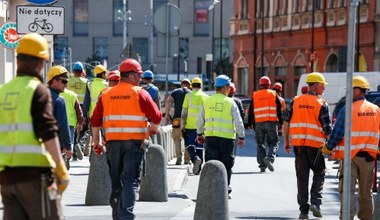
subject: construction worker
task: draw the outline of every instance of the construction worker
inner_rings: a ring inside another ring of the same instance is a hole
[[[297,197],[300,212],[299,219],[308,219],[308,211],[312,211],[314,217],[322,217],[320,206],[322,203],[322,193],[325,177],[325,160],[321,152],[321,147],[325,142],[332,129],[330,116],[327,102],[319,97],[324,93],[326,82],[324,76],[320,73],[314,72],[307,75],[306,82],[309,87],[309,93],[294,97],[289,106],[285,111],[284,124],[283,128],[284,134],[284,150],[289,154],[292,146],[295,154],[295,165],[297,180],[297,186],[298,190]],[[314,174],[312,181],[312,186],[310,192],[310,205],[309,202],[309,175],[311,169]]]
[[[78,144],[78,141],[74,139],[80,135],[76,135],[76,134],[81,132],[83,125],[84,119],[82,110],[78,100],[77,95],[76,93],[66,88],[65,88],[63,92],[59,94],[64,98],[66,107],[66,111],[69,125],[71,142],[74,144],[73,153],[73,159],[74,161],[78,159],[81,160],[83,159],[83,153],[81,148]]]
[[[284,112],[286,107],[286,105],[285,101],[282,97],[282,89],[283,87],[281,83],[280,82],[276,82],[273,86],[272,88],[276,93],[279,99],[280,99],[282,112]]]
[[[380,110],[378,106],[370,102],[365,99],[365,94],[370,88],[370,84],[365,77],[358,75],[353,77],[353,97],[351,127],[352,131],[351,136],[351,146],[350,159],[351,165],[350,188],[350,219],[354,220],[356,199],[355,198],[356,186],[358,183],[358,219],[365,219],[372,220],[373,216],[373,209],[372,186],[374,174],[374,162],[377,156],[380,131],[379,132],[380,122]],[[339,174],[339,183],[338,190],[340,194],[341,203],[340,216],[342,220],[343,200],[343,194],[344,154],[345,148],[344,144],[345,116],[345,106],[338,114],[337,120],[329,137],[327,144],[323,146],[322,153],[329,155],[331,150],[335,148],[334,157],[342,161]]]
[[[193,164],[193,174],[199,175],[201,169],[203,158],[203,144],[198,143],[196,140],[197,136],[196,125],[200,108],[209,96],[202,91],[202,80],[198,77],[194,77],[191,82],[192,91],[186,94],[183,104],[181,116],[181,131],[183,135],[186,149],[190,156],[190,158]]]
[[[236,87],[234,83],[232,81],[229,86],[230,88],[228,96],[229,97],[233,98],[234,102],[237,104],[238,109],[241,116],[242,120],[244,120],[245,114],[242,102],[241,101],[239,98],[234,97],[234,95],[236,91]]]
[[[48,87],[52,95],[53,107],[53,114],[57,121],[59,130],[58,135],[59,133],[59,139],[61,146],[61,151],[66,152],[66,156],[68,160],[72,158],[73,143],[71,140],[66,108],[65,99],[58,95],[63,92],[68,82],[68,71],[62,66],[58,65],[50,68],[47,75],[47,79]]]
[[[206,162],[210,160],[220,160],[224,165],[227,172],[228,194],[230,194],[232,190],[230,183],[235,155],[234,153],[236,132],[238,136],[238,144],[241,149],[244,145],[245,130],[243,122],[237,106],[233,99],[228,97],[230,90],[231,80],[225,75],[219,75],[215,80],[214,86],[215,88],[216,94],[210,96],[207,100],[207,102],[203,102],[197,120],[197,142],[201,144],[205,143],[205,158]]]
[[[118,84],[120,80],[120,72],[118,70],[114,70],[109,72],[107,80],[108,80],[108,87],[112,87]]]
[[[93,115],[91,119],[92,131],[94,142],[94,151],[99,154],[104,150],[99,135],[100,126],[104,129],[105,135],[107,142],[107,161],[109,165],[112,187],[112,191],[110,200],[113,219],[134,219],[135,215],[133,213],[134,205],[138,196],[140,181],[140,175],[142,168],[142,163],[144,152],[144,139],[149,138],[149,133],[156,134],[162,117],[161,113],[151,98],[148,92],[138,86],[143,72],[139,63],[133,59],[126,59],[119,65],[119,70],[121,74],[120,82],[116,86],[109,88],[103,92],[98,101]]]
[[[84,149],[84,154],[86,157],[89,153],[89,146],[85,144],[88,142],[89,136],[89,130],[88,123],[89,125],[88,117],[85,113],[83,107],[84,99],[86,92],[88,89],[88,80],[84,77],[85,75],[84,65],[79,61],[74,63],[72,68],[73,70],[73,76],[68,79],[68,81],[67,88],[72,91],[76,93],[79,102],[81,107],[84,118],[84,122],[82,128],[82,129],[79,133],[75,132],[74,141],[78,143],[74,145],[79,144],[79,147]]]
[[[89,118],[91,117],[96,104],[100,93],[104,88],[108,87],[108,84],[105,79],[106,79],[106,75],[107,71],[105,67],[104,66],[99,64],[95,66],[94,71],[95,78],[88,84],[88,90],[86,90],[85,99],[84,98],[83,110],[85,116],[86,114]]]
[[[181,165],[182,163],[183,152],[182,141],[182,135],[180,126],[181,120],[181,115],[183,102],[186,94],[192,91],[188,88],[190,88],[190,80],[186,78],[181,81],[180,88],[173,90],[166,100],[165,103],[165,113],[166,123],[172,122],[172,138],[174,142],[175,146],[176,154],[176,165]],[[190,158],[189,153],[185,150],[184,164],[189,164]],[[172,118],[169,113],[170,105],[174,100],[174,110]]]
[[[148,92],[156,104],[159,109],[161,109],[160,100],[160,95],[159,90],[153,83],[154,79],[154,75],[152,71],[148,70],[147,70],[143,73],[142,78],[142,82],[141,84],[144,89]]]
[[[45,65],[45,61],[49,59],[49,53],[47,39],[36,33],[22,35],[16,48],[17,76],[0,88],[0,100],[6,100],[8,108],[2,107],[0,109],[0,158],[0,174],[1,196],[3,204],[3,220],[20,219],[41,219],[58,220],[64,218],[61,203],[61,195],[68,185],[69,177],[65,164],[62,158],[58,136],[58,127],[53,114],[53,106],[50,91],[43,83],[42,72]]]
[[[266,168],[273,172],[274,168],[273,164],[278,150],[279,140],[278,130],[281,130],[282,124],[282,109],[281,102],[275,91],[269,89],[271,85],[271,81],[268,76],[264,76],[259,79],[260,90],[253,92],[248,114],[248,125],[250,129],[254,129],[256,134],[257,150],[257,161],[261,172],[265,172]]]

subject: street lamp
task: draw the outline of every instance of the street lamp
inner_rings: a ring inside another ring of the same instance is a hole
[[[212,4],[209,6],[208,10],[211,11],[212,11],[212,24],[211,41],[212,46],[211,44],[212,55],[211,66],[211,70],[213,73],[214,65],[214,57],[215,59],[214,52],[215,48],[214,41],[214,30],[215,24],[214,26],[215,17],[215,13],[214,11],[215,5],[219,3],[219,0],[214,0]]]
[[[132,14],[131,10],[126,11],[126,0],[123,0],[123,9],[122,13],[123,17],[122,20],[123,18],[123,49],[125,49],[127,45],[127,22],[132,20],[130,16]],[[120,13],[120,10],[119,11]]]

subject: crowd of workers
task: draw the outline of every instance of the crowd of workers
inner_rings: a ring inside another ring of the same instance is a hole
[[[24,34],[17,48],[17,76],[0,88],[0,100],[7,100],[7,107],[0,108],[0,135],[0,174],[1,194],[4,205],[4,219],[63,219],[60,197],[70,181],[68,160],[80,160],[91,153],[89,145],[97,155],[103,154],[105,148],[112,188],[110,198],[113,219],[135,219],[133,209],[138,196],[144,152],[144,141],[157,133],[162,117],[159,92],[154,83],[154,74],[151,70],[143,71],[138,61],[130,58],[123,60],[117,70],[109,71],[102,64],[94,67],[95,78],[90,81],[86,79],[83,64],[79,62],[74,63],[72,77],[65,67],[57,65],[49,68],[46,80],[47,86],[43,84],[42,70],[49,57],[47,41],[40,34]],[[281,94],[283,85],[277,81],[273,86],[269,77],[264,76],[259,79],[259,89],[253,92],[248,112],[248,128],[254,130],[257,146],[257,161],[260,172],[275,171],[275,160],[282,135],[284,139],[284,149],[287,153],[294,152],[297,183],[297,200],[300,212],[299,219],[308,219],[309,210],[316,217],[321,217],[322,194],[326,169],[324,155],[334,154],[335,158],[344,161],[344,148],[345,107],[339,112],[336,123],[332,127],[328,105],[322,97],[327,83],[322,73],[314,72],[307,76],[307,86],[302,88],[302,94],[293,98],[287,108]],[[244,147],[245,130],[243,122],[245,112],[240,99],[234,97],[236,86],[227,75],[219,75],[214,80],[215,94],[208,95],[202,91],[202,81],[199,77],[181,80],[181,87],[172,91],[165,101],[165,122],[172,125],[172,136],[176,151],[176,165],[192,164],[194,175],[200,175],[203,163],[211,160],[219,160],[224,164],[227,173],[228,195],[233,191],[230,185],[237,147]],[[350,220],[355,217],[355,187],[358,182],[358,218],[367,220],[372,219],[374,211],[371,188],[374,176],[374,162],[377,158],[379,141],[380,113],[379,107],[365,100],[364,94],[371,86],[364,76],[354,76],[353,84],[351,166],[351,183]],[[339,190],[342,199],[344,166],[340,163]],[[309,171],[313,171],[311,188],[309,193]],[[170,114],[170,106],[174,101],[174,113]]]

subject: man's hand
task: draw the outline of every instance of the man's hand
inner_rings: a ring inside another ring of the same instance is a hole
[[[77,126],[76,131],[78,136],[80,135],[78,134],[82,131],[83,127],[83,124],[77,124]]]
[[[196,141],[200,144],[204,144],[205,140],[205,139],[204,135],[197,135]]]
[[[94,152],[98,155],[102,155],[103,153],[103,145],[99,143],[94,143],[93,148]]]
[[[284,143],[284,148],[285,152],[289,154],[291,150],[291,148],[288,142],[286,143]]]
[[[70,177],[68,172],[64,161],[62,160],[60,160],[60,163],[58,163],[55,169],[55,173],[57,178],[57,189],[59,194],[62,194],[67,187],[69,182],[69,179]]]
[[[153,124],[152,122],[148,128],[150,134],[158,134],[158,126],[160,125],[156,124]]]
[[[66,156],[68,159],[72,159],[71,158],[73,154],[72,150],[66,150],[68,149],[64,147],[63,150],[63,154],[64,152]]]
[[[165,114],[166,124],[169,124],[171,120],[169,114]]]
[[[245,142],[244,139],[240,139],[239,137],[238,141],[238,144],[241,150],[242,147],[243,148]]]
[[[282,136],[283,132],[282,127],[282,125],[278,125],[278,135],[281,136]]]
[[[327,149],[327,145],[325,144],[323,144],[321,148],[322,148],[322,153],[325,155],[330,155],[331,151]]]

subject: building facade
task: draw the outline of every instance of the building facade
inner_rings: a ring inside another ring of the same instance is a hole
[[[275,82],[281,82],[283,86],[283,97],[293,97],[296,93],[300,74],[314,71],[325,72],[345,72],[346,70],[349,12],[349,0],[259,0],[254,2],[247,0],[235,0],[235,14],[231,37],[234,42],[233,55],[234,72],[233,77],[235,82],[239,85],[240,93],[249,94],[258,87],[258,80],[262,75],[267,75]],[[359,22],[356,27],[357,32],[355,46],[355,71],[376,71],[380,69],[379,58],[379,31],[379,4],[374,0],[363,0],[359,5],[357,14]]]

